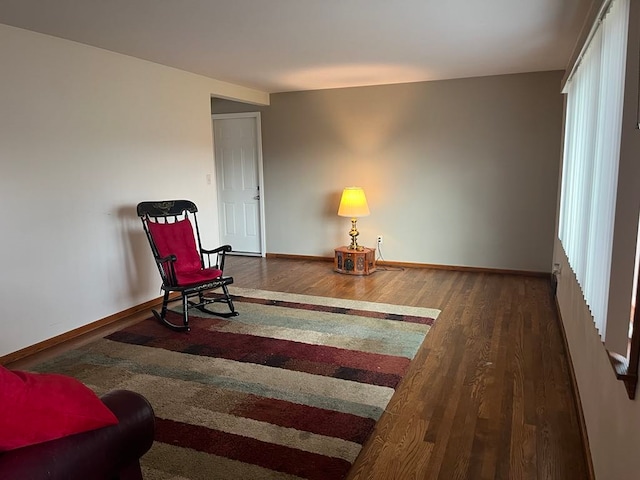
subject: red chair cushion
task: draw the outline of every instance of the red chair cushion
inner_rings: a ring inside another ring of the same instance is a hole
[[[174,265],[178,286],[184,286],[209,281],[221,276],[222,271],[214,268],[202,269],[200,256],[197,249],[192,225],[189,218],[172,223],[159,223],[148,221],[148,227],[161,258],[173,254],[177,259]]]
[[[208,268],[197,271],[191,272],[184,272],[176,273],[178,284],[182,286],[189,285],[210,281],[216,279],[222,275],[222,271],[218,269],[214,268]]]
[[[0,451],[6,451],[87,431],[118,423],[116,416],[107,408],[93,391],[74,378],[56,374],[41,374],[18,371],[12,371],[0,366]]]
[[[197,250],[192,225],[189,219],[185,219],[172,223],[162,223],[148,222],[148,227],[155,244],[161,257],[165,257],[169,255],[175,255],[177,259],[174,265],[176,273],[189,272],[197,271],[201,269],[201,260]]]

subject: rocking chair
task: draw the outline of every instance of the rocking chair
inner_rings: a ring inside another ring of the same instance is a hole
[[[137,205],[137,215],[140,217],[162,280],[163,300],[161,312],[153,311],[154,316],[163,324],[172,330],[181,331],[189,331],[188,308],[196,308],[203,312],[227,318],[237,315],[227,286],[233,283],[233,278],[223,276],[225,255],[233,250],[229,244],[210,250],[202,249],[196,213],[198,209],[193,202],[185,200],[171,200],[155,202],[142,202]],[[177,325],[167,319],[168,304],[178,298],[170,298],[170,292],[180,292],[183,309],[183,325]],[[226,303],[230,311],[221,313],[211,310],[205,306],[212,303]],[[204,295],[204,293],[221,287],[222,293]],[[197,301],[191,301],[195,297]]]

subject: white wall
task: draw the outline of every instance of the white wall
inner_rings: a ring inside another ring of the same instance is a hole
[[[561,265],[557,297],[577,382],[587,429],[595,473],[598,480],[623,480],[640,478],[640,387],[637,392],[635,400],[629,400],[623,383],[616,378],[601,339],[596,330],[578,284],[570,269],[560,242],[555,239],[554,261]],[[640,2],[631,2],[623,126],[614,242],[613,271],[614,281],[611,286],[611,301],[615,306],[609,310],[607,330],[607,342],[610,336],[615,337],[609,346],[620,344],[619,337],[625,338],[628,329],[632,276],[638,224],[638,212],[640,204],[640,133],[637,128],[638,116],[638,53],[640,49]],[[617,352],[624,353],[624,348],[616,347]]]
[[[0,189],[2,201],[0,244],[0,356],[121,311],[159,296],[159,278],[134,208],[139,201],[169,198],[190,198],[200,206],[203,242],[211,247],[218,244],[215,182],[207,186],[206,174],[214,174],[210,106],[211,94],[257,103],[269,103],[266,94],[80,44],[11,27],[0,25]]]
[[[639,478],[640,466],[640,401],[628,399],[624,384],[616,379],[605,349],[595,328],[579,287],[569,267],[558,240],[555,259],[561,266],[562,272],[559,279],[557,296],[576,377],[584,415],[595,473],[598,480],[629,480]]]

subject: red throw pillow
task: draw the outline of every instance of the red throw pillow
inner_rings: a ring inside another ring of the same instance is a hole
[[[18,371],[12,371],[0,366],[0,452],[59,438],[72,434],[79,433],[118,423],[118,419],[102,402],[93,391],[74,378],[56,374],[41,374]]]

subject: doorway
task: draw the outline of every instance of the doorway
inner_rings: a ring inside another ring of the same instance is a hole
[[[231,245],[234,252],[247,255],[265,256],[263,180],[261,136],[261,121],[259,111],[250,113],[224,114],[212,114],[213,124],[214,151],[218,206],[220,239],[221,243]]]

